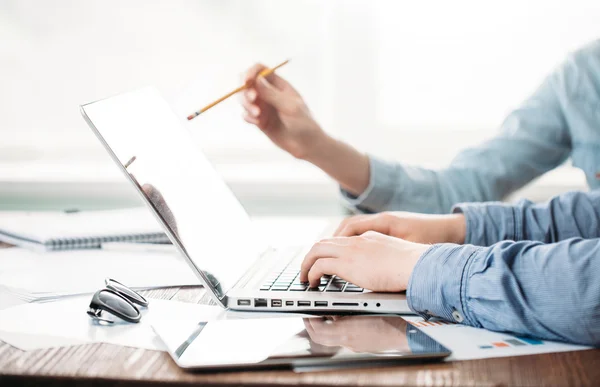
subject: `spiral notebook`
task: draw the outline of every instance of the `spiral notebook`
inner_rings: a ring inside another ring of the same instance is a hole
[[[114,210],[65,212],[49,212],[45,211],[37,212],[8,211],[0,212],[0,241],[19,246],[39,250],[60,250],[94,248],[100,248],[102,243],[113,242],[128,242],[169,243],[168,238],[147,208],[140,207]]]

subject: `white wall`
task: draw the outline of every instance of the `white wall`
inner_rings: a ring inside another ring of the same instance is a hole
[[[81,118],[77,105],[151,83],[158,87],[182,116],[238,85],[241,72],[258,60],[270,66],[288,57],[293,61],[279,72],[300,90],[317,118],[328,131],[372,153],[407,162],[444,166],[458,150],[492,135],[508,111],[521,102],[566,53],[600,36],[600,3],[596,0],[508,0],[496,2],[469,0],[379,1],[259,0],[166,0],[0,0],[0,163],[31,161],[28,171],[33,177],[51,162],[58,164],[79,162],[110,163]],[[233,98],[189,125],[201,145],[218,165],[255,164],[261,169],[275,160],[292,163],[253,128],[242,122],[237,101]],[[8,167],[0,171],[17,174],[18,168]],[[324,178],[316,172],[315,182]],[[577,175],[575,185],[584,181]]]

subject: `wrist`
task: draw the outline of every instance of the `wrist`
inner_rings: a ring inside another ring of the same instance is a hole
[[[432,245],[411,242],[403,241],[401,242],[406,245],[401,258],[397,262],[397,271],[392,270],[391,272],[399,272],[404,274],[395,277],[395,286],[389,290],[393,292],[402,291],[407,289],[410,279],[418,263],[425,254],[431,249]]]
[[[448,238],[446,242],[450,243],[459,244],[464,244],[466,236],[466,220],[464,214],[453,214],[451,215],[447,215],[448,221],[447,228],[449,233]]]
[[[414,247],[412,251],[411,258],[412,264],[410,272],[411,271],[412,273],[412,270],[420,258],[431,248],[431,244],[413,243]]]

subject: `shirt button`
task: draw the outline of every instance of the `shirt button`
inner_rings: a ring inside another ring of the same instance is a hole
[[[455,321],[459,323],[462,323],[464,320],[463,316],[456,310],[453,310],[452,315]]]

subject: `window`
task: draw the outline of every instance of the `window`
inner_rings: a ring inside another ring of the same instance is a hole
[[[0,126],[4,159],[24,157],[69,159],[105,159],[102,150],[80,116],[77,105],[149,84],[157,85],[183,120],[190,112],[239,85],[241,72],[258,60],[270,65],[290,57],[292,62],[280,71],[304,96],[319,121],[330,132],[374,153],[407,161],[443,164],[459,149],[492,134],[509,110],[523,100],[566,53],[599,36],[600,4],[597,0],[552,1],[546,0],[483,2],[474,0],[405,2],[401,1],[313,1],[223,0],[216,1],[102,0],[6,0],[0,3],[0,86]],[[237,102],[233,98],[188,125],[202,147],[216,160],[264,161],[283,157],[256,129],[244,123]],[[441,141],[429,142],[433,131]]]
[[[596,22],[600,16],[600,2],[592,0],[564,1],[528,0],[508,0],[500,2],[484,2],[475,0],[439,1],[430,0],[413,2],[388,1],[336,3],[336,8],[330,13],[333,55],[331,59],[338,78],[333,90],[334,124],[341,136],[374,153],[409,162],[439,166],[449,162],[459,149],[476,144],[495,133],[507,114],[529,96],[545,77],[572,51],[600,37],[600,28]],[[434,133],[437,141],[430,141]]]
[[[242,72],[258,60],[270,66],[292,56],[293,64],[282,70],[316,108],[320,106],[319,89],[322,46],[319,37],[326,33],[324,15],[319,1],[286,2],[264,1],[185,1],[134,0],[125,2],[114,0],[59,0],[55,1],[10,0],[0,3],[0,52],[2,93],[0,97],[0,128],[6,153],[38,154],[44,157],[100,157],[104,153],[78,112],[80,104],[151,84],[157,86],[182,118],[239,85]],[[243,122],[237,101],[233,98],[187,126],[196,134],[201,145],[210,152],[219,154],[219,150],[269,149],[273,148],[259,132]],[[23,152],[7,152],[18,148]]]

